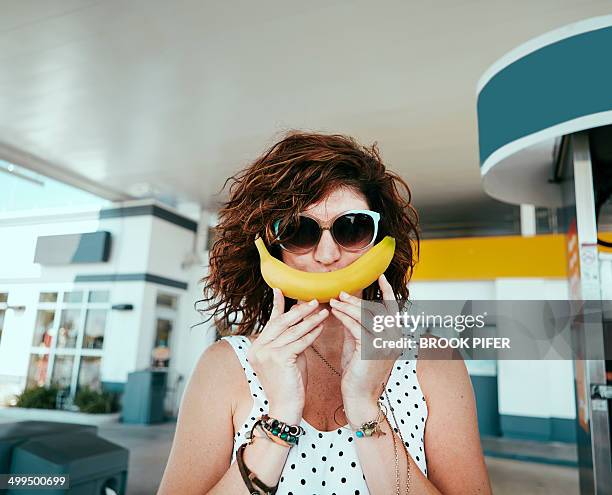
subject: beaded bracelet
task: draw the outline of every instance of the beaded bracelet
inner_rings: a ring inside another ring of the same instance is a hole
[[[251,495],[260,495],[258,489],[267,495],[274,495],[278,488],[278,484],[273,487],[267,486],[252,473],[245,464],[243,457],[244,451],[247,445],[252,443],[257,436],[254,433],[258,425],[262,429],[267,438],[284,446],[291,447],[298,443],[298,437],[305,434],[305,430],[300,425],[289,425],[274,418],[270,418],[267,414],[264,414],[256,420],[250,431],[246,434],[247,443],[241,445],[237,451],[236,456],[239,471],[244,482]]]
[[[254,433],[257,426],[263,433],[262,439],[263,437],[269,440],[282,446],[291,448],[294,444],[289,443],[285,440],[284,440],[265,429],[259,420],[255,422],[250,432],[247,432],[246,437],[249,441],[249,443],[252,443],[253,439],[257,437]]]
[[[383,403],[379,403],[379,411],[377,415],[376,419],[368,421],[364,423],[357,427],[349,424],[352,428],[343,427],[350,430],[355,431],[355,435],[359,438],[375,436],[381,436],[387,434],[382,430],[380,426],[386,418],[387,412],[387,408]],[[334,419],[335,421],[335,414]]]
[[[299,436],[304,435],[305,431],[300,425],[289,425],[276,419],[270,417],[266,414],[263,414],[259,419],[257,423],[261,424],[265,431],[291,445],[297,445],[299,441]]]

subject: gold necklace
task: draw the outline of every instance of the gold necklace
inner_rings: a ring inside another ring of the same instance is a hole
[[[311,348],[316,354],[326,365],[332,372],[341,377],[341,375],[315,347],[314,344],[311,344]],[[341,404],[335,409],[334,414],[334,422],[339,426],[343,426],[336,420],[336,416],[338,411],[341,407],[344,412],[343,404]]]
[[[317,355],[327,366],[327,367],[337,375],[341,377],[342,376],[328,361],[316,348],[314,344],[310,344],[312,349]]]
[[[407,457],[407,467],[406,494],[409,494],[410,480],[410,467],[409,454],[406,447],[401,430],[398,423],[385,386],[384,386],[384,394],[390,409],[395,425]],[[387,422],[391,431],[393,439],[396,475],[396,494],[399,495],[400,491],[399,482],[399,460],[395,438],[393,435],[393,429],[387,418]],[[312,349],[317,355],[327,366],[327,367],[337,375],[341,377],[342,376],[315,347],[314,343],[310,345]],[[334,421],[340,426],[336,419],[336,413],[342,406],[341,404],[334,413]]]

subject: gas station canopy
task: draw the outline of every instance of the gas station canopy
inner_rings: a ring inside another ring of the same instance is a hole
[[[563,136],[612,123],[612,64],[610,58],[612,43],[612,15],[589,19],[566,26],[538,37],[518,47],[497,61],[481,78],[478,85],[478,116],[480,167],[484,190],[491,196],[502,201],[515,204],[531,204],[547,207],[562,206],[561,189],[552,179],[557,153]]]

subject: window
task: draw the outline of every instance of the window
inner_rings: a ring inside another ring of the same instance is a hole
[[[51,380],[51,384],[62,389],[66,389],[71,387],[72,377],[75,357],[71,355],[56,355],[53,364],[53,370]]]
[[[28,369],[28,377],[27,379],[26,388],[31,388],[39,386],[44,386],[47,382],[47,374],[49,355],[47,354],[32,354],[30,358],[30,363]]]
[[[170,309],[175,310],[177,303],[177,296],[170,294],[162,293],[158,293],[157,296],[156,303],[157,307]]]
[[[57,300],[58,293],[56,292],[41,292],[39,296],[39,302],[44,303],[49,303],[56,302]]]
[[[105,332],[110,308],[110,292],[106,290],[92,290],[81,289],[68,291],[40,292],[39,304],[35,326],[26,387],[53,385],[66,390],[72,397],[79,387],[84,386],[99,390],[101,386],[100,373]]]
[[[55,317],[55,311],[53,310],[39,309],[37,315],[32,345],[35,347],[46,347],[50,349],[54,330],[53,325]]]
[[[78,379],[78,387],[88,387],[91,389],[95,389],[99,390],[101,388],[100,375],[101,357],[85,356],[80,359],[81,361]]]
[[[108,311],[105,309],[88,309],[87,313],[82,347],[90,349],[102,349],[104,338],[104,332],[106,325],[106,320]]]
[[[70,292],[66,292],[64,293],[64,297],[63,299],[64,303],[81,303],[83,300],[83,292],[81,291],[74,291]]]
[[[81,310],[79,309],[62,309],[60,324],[58,331],[57,346],[59,348],[72,348],[76,347],[76,343],[79,330],[79,326]]]
[[[106,291],[101,291],[97,290],[99,291],[90,291],[89,296],[89,302],[92,303],[105,303],[109,302],[109,291],[105,290]]]
[[[168,368],[170,360],[170,349],[172,346],[172,331],[176,317],[176,309],[178,306],[178,296],[170,293],[158,292],[156,300],[156,320],[155,339],[153,343],[153,357],[152,363],[153,367]]]
[[[159,318],[158,317],[156,325],[156,337],[154,347],[168,345],[169,340],[172,329],[172,321],[167,319]]]

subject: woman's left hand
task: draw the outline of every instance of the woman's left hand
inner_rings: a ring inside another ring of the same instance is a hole
[[[370,311],[373,322],[375,315],[380,322],[386,316],[395,315],[400,311],[391,286],[383,274],[377,279],[383,296],[383,302],[364,301],[353,295],[341,293],[339,300],[333,299],[329,302],[332,314],[343,324],[345,330],[342,357],[342,374],[341,389],[346,417],[351,424],[357,425],[370,420],[378,414],[378,400],[395,362],[402,354],[400,349],[377,349],[371,359],[362,359],[361,353],[364,345],[371,354],[374,350],[373,340],[378,337],[383,337],[382,333],[376,332],[363,321],[363,311]],[[388,332],[397,334],[397,329],[391,328]]]

